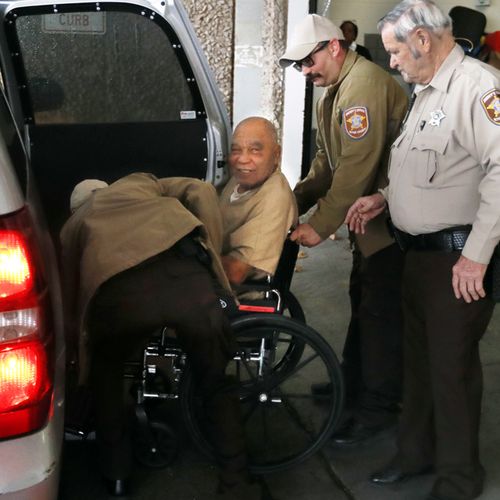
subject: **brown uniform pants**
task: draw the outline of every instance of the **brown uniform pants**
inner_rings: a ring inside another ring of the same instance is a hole
[[[343,352],[343,369],[346,383],[347,405],[353,407],[354,416],[367,426],[375,426],[395,420],[399,410],[402,388],[402,339],[403,323],[401,305],[401,286],[404,255],[397,245],[393,244],[366,258],[355,248],[353,255],[353,265],[350,277],[349,291],[351,304],[351,318]]]
[[[406,257],[403,285],[403,306],[405,323],[404,346],[404,396],[398,444],[399,449],[398,460],[404,471],[413,472],[434,464],[438,477],[433,488],[434,493],[451,500],[466,500],[474,498],[481,492],[484,478],[484,471],[479,460],[478,439],[482,389],[482,372],[479,354],[479,341],[485,332],[495,304],[488,298],[468,304],[462,299],[456,300],[451,283],[453,266],[461,253],[424,252],[409,251]]]
[[[174,248],[114,277],[101,286],[90,307],[87,324],[89,333],[91,354],[90,379],[96,422],[96,435],[102,471],[107,478],[115,479],[126,478],[131,470],[131,452],[123,390],[124,363],[146,345],[152,332],[165,325],[174,328],[181,346],[188,355],[200,392],[205,398],[211,429],[211,435],[222,469],[221,477],[227,482],[236,481],[246,473],[246,458],[243,431],[236,387],[225,376],[226,365],[234,353],[235,345],[228,321],[221,309],[210,272],[196,257],[184,255]]]

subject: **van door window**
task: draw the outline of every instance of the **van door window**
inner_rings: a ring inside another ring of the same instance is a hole
[[[61,123],[157,122],[198,118],[204,115],[202,101],[188,65],[181,47],[169,25],[152,11],[128,6],[129,11],[71,12],[23,15],[16,18],[16,31],[22,62],[21,80],[25,79],[28,94],[25,106],[26,115],[36,124]]]
[[[208,149],[208,122],[201,94],[188,59],[176,33],[165,18],[150,9],[131,4],[102,2],[83,4],[52,4],[12,9],[7,13],[5,29],[15,75],[15,81],[21,103],[32,170],[51,230],[56,234],[68,216],[68,201],[73,187],[84,178],[98,178],[110,183],[132,172],[149,172],[159,177],[182,176],[206,179],[209,162],[213,162]]]

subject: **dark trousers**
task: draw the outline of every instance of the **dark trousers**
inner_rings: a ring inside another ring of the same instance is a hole
[[[433,489],[434,493],[453,500],[465,500],[474,498],[481,493],[484,477],[484,471],[479,461],[478,438],[482,391],[482,372],[479,354],[479,341],[485,332],[493,311],[494,304],[488,297],[468,304],[462,299],[456,300],[452,287],[452,268],[461,253],[427,252],[409,251],[406,257],[403,285],[404,314],[405,320],[404,349],[405,363],[403,408],[400,425],[398,459],[404,469],[412,472],[429,465],[435,466],[438,477]]]
[[[345,377],[348,405],[353,406],[354,416],[367,426],[376,426],[395,418],[401,397],[402,377],[402,331],[403,327],[401,307],[401,285],[404,256],[397,245],[393,244],[365,259],[357,249],[353,250],[353,265],[350,278],[349,291],[351,303],[351,318],[343,352],[343,368]]]
[[[235,384],[226,378],[225,368],[236,349],[229,324],[220,306],[213,279],[208,269],[193,256],[185,256],[175,250],[169,250],[138,266],[121,273],[102,285],[92,302],[87,318],[91,354],[90,379],[96,422],[96,434],[103,474],[112,479],[127,477],[131,469],[131,458],[128,422],[123,394],[124,363],[146,345],[152,332],[165,325],[175,329],[179,342],[188,356],[209,414],[211,436],[221,465],[221,476],[227,482],[236,481],[246,472],[246,457],[238,397]]]

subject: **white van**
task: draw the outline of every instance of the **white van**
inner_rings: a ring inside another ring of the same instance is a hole
[[[0,59],[3,84],[8,103],[0,97],[0,464],[0,494],[6,499],[53,500],[57,497],[63,430],[64,376],[64,349],[59,281],[57,269],[58,233],[69,214],[69,196],[74,185],[85,178],[98,178],[111,182],[133,171],[151,172],[159,177],[179,175],[201,178],[218,185],[226,180],[225,161],[230,132],[229,121],[220,95],[184,9],[177,0],[128,2],[102,1],[85,3],[68,0],[57,2],[21,0],[0,2]]]

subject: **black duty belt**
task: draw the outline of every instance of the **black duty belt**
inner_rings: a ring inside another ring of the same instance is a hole
[[[412,235],[399,230],[390,223],[390,230],[396,242],[403,251],[411,250],[422,251],[442,251],[446,252],[461,251],[464,247],[469,234],[472,228],[472,225],[458,226],[449,228],[436,232],[417,235]]]

